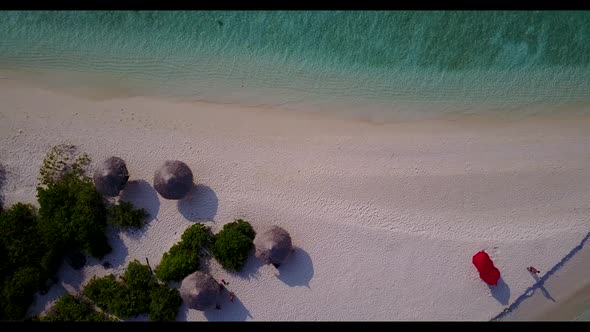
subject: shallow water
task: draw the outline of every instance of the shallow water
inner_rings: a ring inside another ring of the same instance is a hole
[[[533,108],[588,104],[590,97],[590,12],[488,12],[453,12],[301,11],[177,12],[173,11],[79,12],[36,12],[0,12],[0,70],[16,70],[24,74],[43,79],[52,84],[73,87],[81,85],[128,95],[157,95],[192,100],[311,110],[338,109],[344,112],[368,112],[372,110],[395,113],[475,112],[485,110],[517,111]]]

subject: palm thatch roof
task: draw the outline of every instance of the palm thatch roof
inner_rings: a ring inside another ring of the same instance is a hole
[[[191,189],[193,185],[193,174],[189,167],[184,163],[180,161],[169,161],[171,160],[163,162],[165,163],[155,172],[154,176],[153,185],[157,192],[164,198],[174,200],[182,199]]]
[[[280,227],[277,226],[273,226],[265,232],[257,234],[254,240],[256,251],[255,255],[266,264],[273,264],[277,269],[292,251],[292,243],[291,238],[287,231]]]
[[[105,160],[96,167],[93,177],[96,188],[98,192],[106,196],[114,197],[119,195],[119,193],[125,186],[129,178],[129,174],[124,161],[120,158],[113,156]]]
[[[220,293],[220,287],[218,282],[210,275],[201,271],[197,271],[184,278],[180,287],[180,296],[190,309],[193,309],[203,311],[214,307],[217,303]]]

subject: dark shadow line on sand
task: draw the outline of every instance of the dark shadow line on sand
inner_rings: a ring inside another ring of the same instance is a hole
[[[499,320],[512,312],[525,300],[533,295],[536,289],[540,289],[546,297],[555,302],[555,301],[549,294],[544,287],[544,283],[556,272],[564,266],[566,262],[570,260],[573,256],[581,250],[590,237],[590,231],[581,241],[577,246],[576,246],[553,267],[544,275],[532,286],[526,289],[523,294],[518,297],[509,307],[505,309],[500,313],[491,319],[491,321]]]

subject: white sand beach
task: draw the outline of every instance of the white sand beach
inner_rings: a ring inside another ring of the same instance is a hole
[[[60,270],[60,284],[38,298],[32,312],[39,313],[66,291],[76,291],[94,275],[122,272],[129,261],[137,259],[155,266],[188,226],[203,219],[217,233],[225,223],[244,217],[258,232],[275,223],[289,232],[297,249],[277,272],[272,266],[262,266],[252,255],[243,273],[227,273],[213,259],[207,269],[217,279],[224,278],[236,295],[234,302],[224,302],[220,311],[202,312],[181,308],[178,320],[203,321],[257,321],[490,320],[508,307],[536,282],[525,267],[532,265],[544,272],[551,270],[590,233],[590,117],[565,111],[560,114],[513,119],[478,116],[455,117],[451,120],[429,120],[379,123],[341,119],[333,116],[203,103],[184,103],[145,97],[112,97],[68,94],[35,86],[31,83],[8,78],[0,80],[0,163],[7,169],[7,183],[3,190],[6,207],[19,201],[34,203],[39,168],[49,148],[62,142],[76,145],[96,162],[113,155],[124,158],[132,178],[121,197],[151,213],[149,224],[143,232],[112,234],[113,253],[105,258],[115,267],[108,271],[92,258],[81,272],[65,266]],[[556,302],[544,298],[539,290],[515,309],[525,319],[536,319],[587,285],[590,259],[586,245],[543,285]],[[179,159],[191,167],[198,185],[190,198],[177,203],[160,198],[151,185],[154,171],[166,159]],[[480,278],[470,259],[479,250],[486,250],[503,275],[499,284],[489,288]],[[583,268],[570,271],[570,264]]]

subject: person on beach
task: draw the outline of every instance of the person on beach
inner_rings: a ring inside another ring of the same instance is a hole
[[[531,266],[527,267],[527,270],[532,273],[540,273],[540,271],[535,268]]]
[[[225,285],[227,285],[230,284],[223,279],[221,279],[221,282]]]

